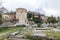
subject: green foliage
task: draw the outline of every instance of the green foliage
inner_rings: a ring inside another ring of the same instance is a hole
[[[27,18],[31,18],[32,17],[32,13],[27,13]]]
[[[2,27],[4,28],[0,28],[0,33],[1,35],[0,40],[4,40],[5,39],[12,33],[23,29],[25,27]],[[3,36],[3,34],[4,34],[4,35]],[[8,40],[8,39],[7,38],[7,40]]]
[[[33,16],[33,14],[31,13],[27,13],[27,17],[29,21],[30,21]]]
[[[39,17],[35,18],[34,16],[33,20],[38,26],[39,27],[40,27],[42,23],[42,19]]]
[[[26,35],[27,39],[32,40],[44,40],[42,38],[38,36],[34,36]]]
[[[4,29],[4,31],[8,29],[8,27],[2,27],[1,29],[0,27],[0,31],[1,33]]]
[[[42,23],[38,23],[38,25],[37,23],[38,27],[40,27]]]
[[[39,28],[40,27],[42,23],[42,19],[41,19],[39,14],[38,17],[33,17],[35,16],[31,13],[29,13],[28,12],[27,17],[29,21],[34,21],[37,25],[38,23]],[[32,19],[31,20],[31,18],[32,18]]]
[[[51,16],[52,17],[48,17],[47,22],[49,23],[53,23],[53,24],[58,22],[55,17]]]
[[[0,26],[2,23],[2,15],[0,13]]]
[[[60,32],[48,31],[50,32],[46,31],[45,32],[47,35],[47,37],[53,37],[54,39],[55,40],[60,40]]]
[[[33,18],[33,21],[36,23],[42,23],[42,19],[38,17],[39,18]]]

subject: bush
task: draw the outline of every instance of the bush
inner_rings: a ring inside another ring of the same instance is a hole
[[[36,24],[39,26],[37,27],[41,27],[41,24],[40,23]]]
[[[43,37],[35,36],[26,35],[26,38],[30,40],[43,40],[44,38]]]

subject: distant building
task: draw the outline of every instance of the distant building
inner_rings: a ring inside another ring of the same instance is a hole
[[[49,19],[45,16],[41,16],[41,17],[43,21],[43,22],[47,22],[47,19]]]
[[[6,13],[2,14],[2,19],[4,24],[4,20],[6,22],[16,23],[16,14],[11,14],[11,12]]]

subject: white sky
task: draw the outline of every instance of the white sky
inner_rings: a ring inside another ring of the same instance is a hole
[[[59,3],[60,5],[60,0],[3,0],[4,4],[3,2],[4,7],[8,9],[9,10],[15,10],[17,8],[26,8],[28,10],[34,11],[38,9],[39,8],[41,8],[46,12],[43,14],[48,15],[50,16],[51,15],[57,16],[60,16],[59,12],[60,14],[60,7]]]

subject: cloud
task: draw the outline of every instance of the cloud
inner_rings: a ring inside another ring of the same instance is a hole
[[[8,8],[9,10],[14,9],[19,7],[22,8],[20,7],[26,8],[30,10],[34,10],[41,6],[41,5],[40,1],[36,0],[3,0],[5,1],[4,6]]]
[[[49,8],[48,9],[44,9],[46,15],[48,16],[55,15],[53,16],[58,16],[59,12],[58,10]]]
[[[59,2],[60,2],[59,0],[56,1],[56,0],[3,0],[4,3],[3,3],[4,7],[6,7],[8,10],[16,10],[16,8],[26,8],[28,10],[34,11],[40,8],[42,8],[46,13],[45,13],[46,15],[54,15],[54,16],[58,16],[59,15],[60,16],[59,14],[59,11],[58,10],[60,10],[60,6],[59,5],[60,4]],[[45,8],[48,8],[48,9],[45,9]],[[56,8],[56,9],[53,9],[53,8]],[[56,5],[58,5],[56,6]],[[58,9],[58,10],[57,9]]]

